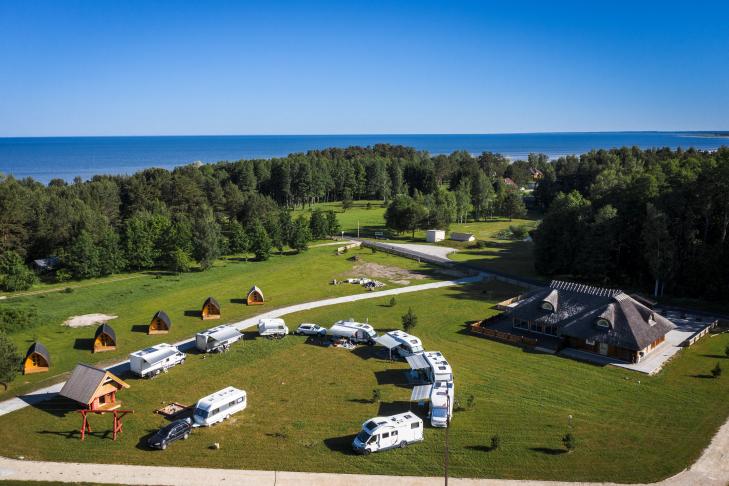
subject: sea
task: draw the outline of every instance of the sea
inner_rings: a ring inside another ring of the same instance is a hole
[[[100,174],[131,174],[147,168],[156,167],[170,169],[184,164],[281,157],[294,153],[331,147],[370,146],[381,143],[410,146],[434,155],[463,150],[473,154],[479,154],[485,151],[500,153],[513,160],[525,159],[529,153],[544,153],[553,159],[564,155],[584,153],[593,149],[604,149],[636,146],[642,148],[676,147],[714,150],[723,145],[729,146],[729,132],[657,132],[591,132],[494,134],[351,135],[177,136],[41,137],[13,138],[0,138],[0,173],[18,178],[31,177],[45,184],[56,177],[70,181],[77,177],[87,179]]]

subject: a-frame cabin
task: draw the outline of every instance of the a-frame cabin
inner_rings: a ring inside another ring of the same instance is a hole
[[[148,334],[165,334],[169,333],[172,324],[170,319],[166,312],[160,309],[153,317],[149,325],[148,330]]]
[[[23,364],[23,374],[27,374],[40,373],[49,371],[51,361],[50,359],[50,355],[46,347],[42,344],[38,342],[34,342],[27,351]]]
[[[103,323],[97,328],[94,339],[93,346],[93,352],[95,353],[115,350],[117,345],[117,340],[115,332],[111,326],[106,323]]]
[[[221,315],[221,307],[217,300],[212,297],[208,297],[205,301],[202,307],[201,312],[201,318],[204,320],[220,319]]]
[[[254,285],[249,291],[246,298],[247,305],[260,305],[264,304],[265,300],[264,296],[260,288]]]

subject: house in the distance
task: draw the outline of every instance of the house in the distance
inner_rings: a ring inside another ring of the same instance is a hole
[[[475,235],[471,233],[453,232],[450,235],[450,239],[454,241],[463,242],[472,242],[476,240]]]
[[[561,338],[564,346],[602,355],[628,362],[639,362],[664,341],[667,333],[677,326],[646,305],[620,290],[601,288],[561,281],[553,281],[548,287],[534,290],[522,296],[515,302],[510,303],[506,314],[511,321],[513,328],[538,335],[543,334]]]

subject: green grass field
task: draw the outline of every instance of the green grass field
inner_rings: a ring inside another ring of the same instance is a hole
[[[411,306],[420,318],[414,331],[429,349],[442,351],[454,367],[457,397],[475,396],[475,405],[471,410],[456,412],[450,431],[450,471],[453,476],[626,482],[659,480],[680,471],[694,461],[729,413],[729,377],[704,378],[716,362],[729,342],[729,334],[709,337],[682,353],[655,378],[615,368],[601,368],[522,349],[464,334],[464,322],[492,315],[491,305],[514,292],[484,284],[400,295],[394,308],[387,305],[388,297],[308,311],[286,317],[290,327],[304,320],[328,325],[340,318],[366,319],[381,331],[399,327],[400,317]],[[280,341],[253,339],[237,344],[229,353],[206,357],[192,354],[185,364],[152,381],[129,379],[132,388],[119,394],[124,406],[136,411],[126,419],[123,438],[114,443],[106,433],[112,417],[91,417],[94,434],[83,443],[78,440],[79,416],[51,403],[0,417],[0,438],[5,456],[72,461],[411,475],[441,475],[445,430],[426,428],[425,442],[403,449],[361,457],[349,453],[350,442],[366,418],[409,409],[410,388],[403,385],[407,364],[380,359],[374,348],[362,347],[352,351],[307,345],[304,338],[290,336]],[[249,407],[222,425],[196,431],[188,441],[177,442],[164,452],[146,450],[142,443],[147,434],[166,422],[152,411],[163,403],[174,401],[191,404],[201,397],[230,384],[248,391]],[[573,432],[577,439],[576,451],[566,454],[559,438],[568,431],[568,416],[573,415]],[[369,403],[374,387],[382,390],[382,403]],[[499,434],[502,447],[489,451],[490,437]],[[220,451],[208,448],[215,441],[221,444]]]
[[[413,284],[424,283],[440,278],[437,271],[426,265],[381,253],[372,254],[369,250],[356,250],[342,256],[334,256],[335,246],[315,247],[299,255],[275,255],[267,262],[246,262],[239,257],[220,260],[212,270],[178,275],[133,274],[116,278],[82,282],[72,293],[58,292],[42,293],[0,301],[0,306],[34,306],[43,324],[11,336],[22,354],[34,340],[40,340],[51,352],[52,372],[17,377],[5,393],[0,387],[0,398],[21,393],[60,380],[77,362],[110,363],[125,359],[129,352],[160,342],[175,342],[192,336],[198,331],[221,323],[238,321],[273,308],[325,298],[364,292],[362,287],[355,285],[329,285],[332,278],[342,279],[355,265],[348,257],[359,255],[362,261],[417,271],[424,279],[409,281]],[[72,329],[61,325],[69,316],[98,313],[120,316],[109,322],[117,333],[118,350],[93,355],[90,347],[96,326]],[[145,327],[158,309],[164,309],[171,317],[174,326],[169,334],[148,336]],[[214,296],[222,305],[222,319],[218,321],[201,321],[197,314],[206,296]],[[267,300],[266,305],[249,307],[242,303],[249,288],[255,284],[262,288]],[[402,286],[380,277],[390,287]],[[55,287],[39,285],[35,290],[53,289]]]

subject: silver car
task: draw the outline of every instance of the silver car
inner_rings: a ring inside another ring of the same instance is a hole
[[[294,334],[298,335],[317,336],[322,336],[326,335],[327,329],[323,327],[316,324],[308,323],[303,323],[295,330]]]

